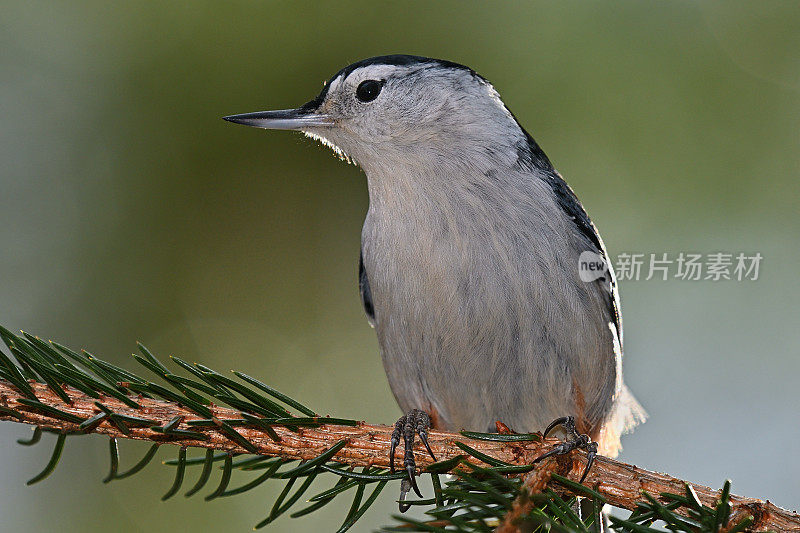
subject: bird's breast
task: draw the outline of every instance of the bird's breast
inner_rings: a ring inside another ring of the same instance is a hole
[[[442,417],[456,426],[477,429],[487,420],[499,416],[530,429],[543,420],[569,405],[574,383],[579,383],[590,405],[610,399],[607,383],[613,379],[613,354],[608,329],[608,318],[597,290],[579,280],[577,268],[579,251],[561,211],[548,199],[530,191],[515,197],[454,195],[396,206],[383,202],[370,207],[362,236],[362,251],[375,311],[375,324],[385,368],[397,400],[404,408],[433,406]],[[530,405],[518,403],[520,395],[529,398]],[[598,413],[607,408],[598,404]]]

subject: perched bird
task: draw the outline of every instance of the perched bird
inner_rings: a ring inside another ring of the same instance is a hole
[[[404,465],[410,474],[400,499],[411,486],[417,492],[413,447],[416,432],[427,447],[427,429],[494,431],[497,420],[517,431],[543,431],[563,424],[567,440],[545,455],[561,453],[580,447],[614,457],[620,448],[620,435],[645,419],[645,414],[622,381],[622,325],[615,279],[599,234],[577,198],[530,135],[521,126],[490,83],[468,67],[447,61],[404,55],[368,58],[336,72],[316,98],[296,109],[250,113],[225,117],[227,121],[268,129],[298,130],[332,148],[339,156],[356,162],[366,173],[370,202],[360,241],[359,288],[367,318],[377,333],[384,366],[394,395],[406,414],[398,421],[392,439],[392,466],[395,448],[403,438],[406,451]],[[597,275],[583,276],[578,265],[584,253],[604,263]]]

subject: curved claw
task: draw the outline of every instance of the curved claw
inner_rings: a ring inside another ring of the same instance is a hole
[[[396,448],[399,443],[399,437],[397,438],[393,435],[390,442],[390,472],[393,473],[396,471],[394,465]]]
[[[568,416],[564,416],[566,417],[561,417],[551,422],[543,432],[543,438],[546,438],[549,432],[553,430],[556,427],[562,425],[568,426],[570,421],[574,417]]]
[[[427,432],[423,430],[418,432],[421,441],[429,454],[434,461],[438,461],[432,451],[431,447],[429,446]]]
[[[532,464],[535,464],[547,458],[555,455],[559,455],[561,451],[560,448],[555,448],[543,454],[532,461]]]
[[[551,456],[558,455],[564,455],[575,449],[585,445],[587,443],[580,439],[567,441],[554,445],[552,449],[534,460],[533,462],[535,463]]]
[[[547,427],[543,433],[543,439],[556,426],[562,425],[566,431],[568,440],[555,445],[552,449],[533,460],[534,464],[552,456],[566,454],[578,448],[586,450],[587,454],[587,464],[581,476],[580,483],[583,483],[596,458],[598,449],[598,444],[592,441],[588,435],[584,434],[579,434],[576,430],[574,417],[570,416],[566,416],[555,420]]]
[[[412,488],[418,497],[422,498],[422,495],[419,489],[415,479],[415,468],[413,465],[409,465],[406,469],[409,476],[408,480]]]
[[[399,506],[401,513],[411,508],[404,501],[407,494],[412,488],[419,498],[423,497],[415,479],[416,467],[414,456],[414,436],[418,434],[427,451],[434,460],[436,459],[428,442],[427,430],[431,425],[430,415],[419,409],[413,409],[400,418],[396,423],[390,439],[390,471],[394,473],[394,461],[396,449],[402,438],[404,445],[404,452],[403,467],[408,474],[407,478],[402,480]]]
[[[591,442],[587,447],[587,464],[583,472],[579,483],[583,483],[589,472],[594,462],[597,455],[597,450],[598,448],[597,443]]]

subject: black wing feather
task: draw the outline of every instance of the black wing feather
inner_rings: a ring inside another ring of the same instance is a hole
[[[598,282],[608,282],[608,310],[611,318],[616,328],[620,344],[622,344],[623,332],[616,278],[606,250],[597,230],[576,195],[555,169],[534,138],[516,121],[525,136],[525,140],[518,146],[518,165],[532,170],[537,169],[544,177],[544,181],[549,185],[559,206],[571,220],[575,222],[576,229],[596,250],[605,260],[608,267],[606,279],[600,278]]]
[[[370,325],[374,327],[375,318],[375,314],[370,287],[366,271],[363,262],[363,253],[360,253],[359,260],[359,289],[363,307]]]

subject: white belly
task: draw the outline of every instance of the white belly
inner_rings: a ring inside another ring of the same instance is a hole
[[[597,423],[610,411],[616,385],[616,363],[608,313],[597,290],[577,277],[577,250],[570,250],[569,243],[528,235],[514,228],[493,228],[491,240],[486,233],[420,232],[412,239],[408,231],[395,232],[383,226],[378,236],[368,219],[364,232],[364,261],[376,311],[375,323],[388,380],[402,409],[420,408],[432,412],[442,428],[486,431],[498,420],[517,431],[541,430],[555,418],[582,410],[590,423]]]

